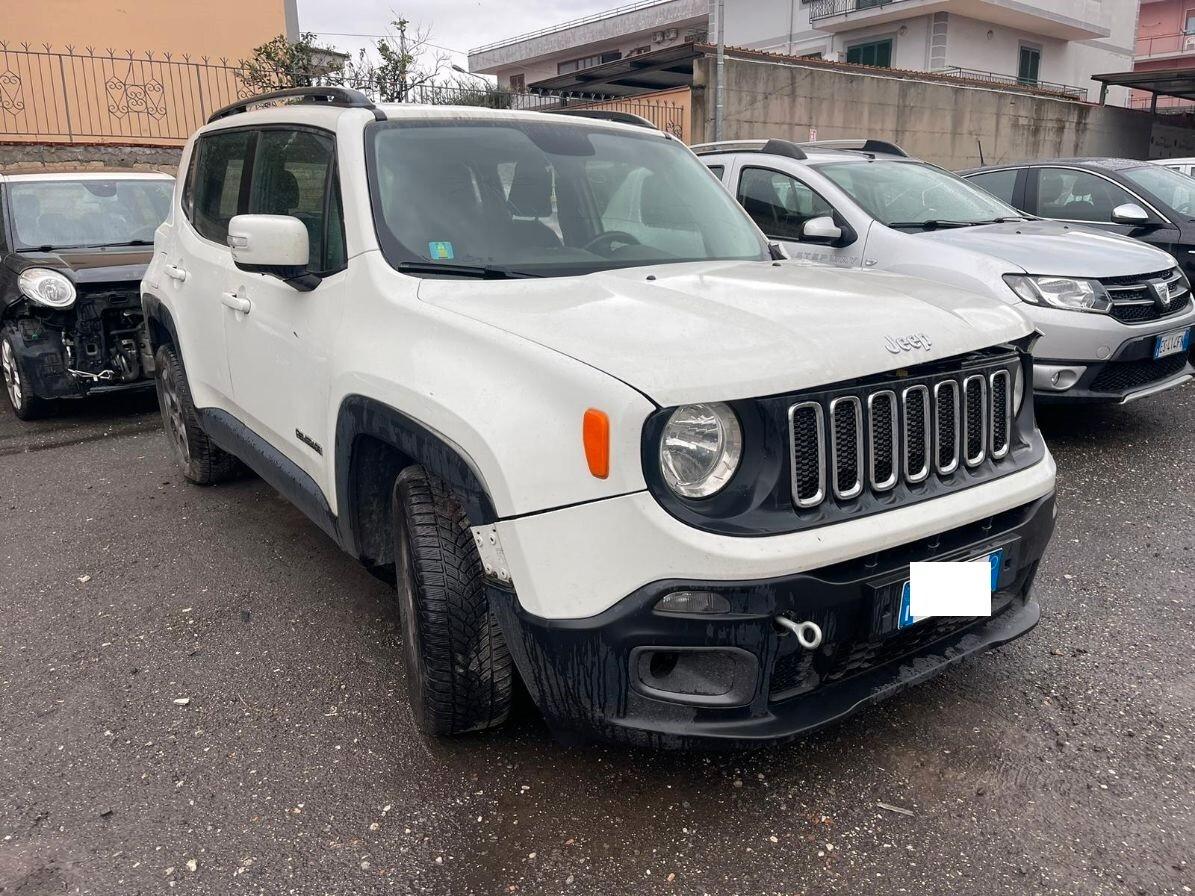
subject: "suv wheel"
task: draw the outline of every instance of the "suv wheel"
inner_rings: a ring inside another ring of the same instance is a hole
[[[156,354],[156,388],[165,431],[173,454],[187,480],[200,485],[213,484],[230,478],[238,471],[237,459],[216,446],[200,428],[183,366],[173,346],[163,345]]]
[[[498,623],[489,607],[483,581],[482,565],[464,511],[447,486],[420,467],[409,467],[398,476],[394,492],[396,578],[410,700],[417,728],[428,734],[452,735],[494,727],[505,721],[512,705],[513,666]]]
[[[6,333],[0,341],[0,367],[2,371],[7,398],[17,417],[23,420],[32,420],[45,413],[47,406],[46,402],[35,397],[30,393],[21,373],[16,351],[11,333]]]

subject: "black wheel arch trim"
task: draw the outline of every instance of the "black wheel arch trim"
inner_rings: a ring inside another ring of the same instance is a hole
[[[349,394],[341,403],[337,418],[334,455],[336,492],[340,514],[341,544],[350,552],[366,561],[377,559],[378,551],[371,548],[369,533],[376,522],[359,500],[354,476],[356,463],[362,460],[363,444],[372,440],[398,452],[405,464],[418,464],[447,483],[460,500],[470,523],[475,526],[495,522],[498,518],[491,498],[475,466],[458,448],[406,414],[378,400],[358,394]]]
[[[141,300],[143,312],[150,339],[151,350],[155,353],[160,346],[168,342],[174,346],[182,361],[182,350],[178,335],[177,328],[168,308],[163,304],[159,298],[149,293],[142,293]],[[160,338],[162,330],[169,336],[168,340]]]

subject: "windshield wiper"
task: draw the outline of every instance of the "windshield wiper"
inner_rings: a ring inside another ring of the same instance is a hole
[[[130,241],[96,244],[55,245],[51,244],[45,244],[34,247],[28,247],[23,251],[49,252],[59,250],[84,249],[97,249],[113,247],[128,247],[153,246],[153,240],[130,240]]]
[[[888,224],[888,227],[896,229],[920,229],[931,230],[943,228],[949,228],[973,226],[977,224],[994,223],[987,221],[978,222],[931,219],[926,221],[893,222]]]
[[[470,277],[494,280],[532,278],[539,278],[544,275],[511,270],[494,266],[444,264],[432,262],[408,262],[399,262],[397,269],[405,273],[420,274],[440,274],[448,276]]]

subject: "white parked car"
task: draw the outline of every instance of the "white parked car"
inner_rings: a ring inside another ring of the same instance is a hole
[[[1159,159],[1150,160],[1153,164],[1172,169],[1188,176],[1192,176],[1195,171],[1195,158],[1185,157],[1183,158]]]
[[[775,139],[694,146],[703,161],[720,176],[768,236],[782,244],[791,256],[842,267],[884,270],[924,277],[1020,307],[1044,334],[1035,347],[1034,386],[1039,401],[1124,402],[1172,388],[1192,380],[1191,350],[1195,311],[1188,279],[1172,255],[1134,239],[1080,224],[1043,220],[1029,216],[958,176],[908,156],[895,145],[881,141],[831,141],[799,145]],[[1147,212],[1127,203],[1115,212],[1126,220],[1145,220]]]
[[[1014,308],[952,288],[891,274],[823,269],[773,258],[764,236],[680,141],[649,127],[561,115],[371,103],[353,90],[309,87],[274,95],[301,101],[247,112],[265,96],[221,111],[184,148],[178,189],[143,284],[166,432],[187,479],[205,485],[229,476],[238,459],[257,471],[362,564],[397,579],[409,695],[420,728],[443,735],[487,728],[505,719],[518,678],[553,725],[647,744],[756,743],[796,736],[1031,629],[1040,615],[1029,589],[1053,527],[1055,466],[1034,423],[1029,371],[1033,326]],[[910,562],[973,559],[989,566],[978,582],[992,615],[914,617]]]

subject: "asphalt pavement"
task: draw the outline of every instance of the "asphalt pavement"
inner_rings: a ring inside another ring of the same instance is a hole
[[[393,596],[259,479],[203,489],[186,485],[169,460],[152,397],[74,405],[58,419],[25,425],[0,409],[0,894],[375,894],[741,894],[1186,894],[1195,889],[1195,586],[1195,467],[1191,464],[1195,387],[1121,408],[1047,413],[1043,423],[1060,472],[1058,529],[1036,584],[1045,617],[1034,633],[817,735],[785,747],[728,755],[678,754],[559,744],[526,706],[504,730],[454,741],[425,740],[411,726]]]

